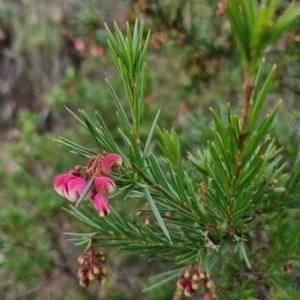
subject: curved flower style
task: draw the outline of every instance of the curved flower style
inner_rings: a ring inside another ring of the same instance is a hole
[[[93,202],[94,208],[98,210],[100,216],[103,217],[109,214],[110,210],[108,206],[108,202],[106,198],[101,194],[97,193],[93,198]]]
[[[73,202],[77,202],[80,197],[80,196],[84,190],[86,188],[87,184],[86,180],[84,178],[68,174],[61,174],[63,175],[59,175],[54,178],[54,187],[57,193],[66,198],[70,201]],[[92,191],[89,191],[84,199],[84,200],[88,200],[92,197],[93,193]]]
[[[109,174],[111,170],[116,171],[118,171],[118,165],[121,165],[122,163],[122,158],[117,154],[107,154],[103,159],[100,166],[103,173],[103,174],[107,175]]]
[[[100,176],[100,177],[95,178],[94,183],[94,187],[97,193],[103,194],[108,193],[106,194],[111,194],[115,191],[116,187],[114,182],[113,181],[113,180],[108,177],[104,176]]]

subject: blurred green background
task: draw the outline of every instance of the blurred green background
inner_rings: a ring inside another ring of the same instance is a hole
[[[115,20],[122,29],[127,22],[133,23],[136,18],[144,19],[146,31],[151,29],[152,35],[148,57],[148,68],[143,130],[145,136],[158,109],[162,107],[161,125],[168,129],[174,128],[182,134],[182,144],[184,156],[189,149],[200,149],[210,135],[209,105],[220,111],[228,101],[239,114],[241,109],[239,105],[243,81],[240,61],[227,19],[217,10],[218,0],[178,1],[117,0],[107,1],[54,0],[0,0],[0,226],[0,298],[10,300],[27,299],[172,299],[175,289],[175,282],[147,294],[139,292],[149,283],[147,279],[159,270],[163,271],[169,268],[165,263],[147,261],[142,258],[109,249],[105,250],[109,272],[107,285],[103,287],[93,284],[86,289],[79,288],[76,271],[78,267],[77,258],[83,251],[84,247],[76,247],[66,239],[64,232],[85,230],[76,220],[72,220],[60,207],[67,207],[66,200],[55,193],[52,182],[54,176],[86,162],[54,142],[53,138],[62,136],[98,151],[85,132],[67,112],[65,106],[76,112],[81,107],[91,116],[96,109],[103,114],[112,133],[116,132],[115,109],[103,79],[108,78],[115,88],[126,109],[125,96],[108,50],[104,22],[111,28]],[[279,145],[286,145],[284,156],[293,160],[299,147],[300,43],[300,21],[277,42],[265,51],[267,65],[278,64],[278,70],[272,94],[268,97],[268,105],[272,108],[279,98],[283,99],[283,109],[273,129]],[[119,212],[126,209],[126,203],[114,200],[114,206]],[[291,1],[281,1],[278,12],[286,6]]]

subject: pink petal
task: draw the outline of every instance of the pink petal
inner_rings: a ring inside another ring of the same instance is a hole
[[[90,51],[93,56],[99,56],[103,54],[104,53],[104,49],[102,47],[98,46],[92,46]]]
[[[122,163],[122,158],[117,154],[107,154],[103,159],[101,163],[101,168],[104,174],[108,175],[112,169],[114,170],[118,170],[118,165],[121,165]]]
[[[84,41],[78,38],[74,38],[76,39],[73,39],[73,44],[76,50],[80,51],[84,49],[85,48],[85,44]]]
[[[65,185],[65,189],[64,191],[66,195],[66,197],[69,201],[74,202],[78,201],[78,200],[85,189],[87,185],[87,184],[86,180],[81,177],[74,177],[66,182]],[[92,197],[92,191],[90,190],[84,199],[86,200]]]
[[[98,210],[100,216],[103,217],[109,214],[110,210],[108,206],[108,202],[106,198],[102,195],[100,194],[96,194],[93,199],[94,200],[93,202],[94,208]]]
[[[72,178],[75,176],[68,174],[62,174],[57,176],[53,179],[54,187],[55,191],[60,195],[64,197],[66,197],[65,192],[64,194],[64,189],[65,183],[68,179]]]
[[[94,187],[97,192],[98,193],[103,194],[107,193],[108,194],[112,194],[115,190],[116,188],[114,183],[113,180],[108,177],[104,176],[100,176],[100,177],[95,178],[94,183]]]

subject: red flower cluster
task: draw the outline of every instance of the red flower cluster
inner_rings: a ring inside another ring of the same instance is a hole
[[[90,281],[97,280],[103,285],[106,283],[106,276],[107,271],[106,267],[101,263],[106,260],[102,252],[100,251],[93,252],[93,250],[91,247],[89,253],[80,255],[79,259],[78,257],[78,262],[84,267],[80,267],[77,272],[80,279],[79,280],[79,284],[83,287],[87,287]]]
[[[104,155],[98,155],[91,158],[86,168],[79,166],[75,167],[75,169],[71,170],[66,174],[57,175],[54,179],[54,187],[57,193],[72,202],[77,202],[86,188],[89,181],[93,178],[94,181],[93,185],[86,195],[84,200],[93,199],[93,205],[98,211],[100,216],[105,216],[109,214],[108,202],[104,194],[112,194],[116,188],[115,184],[112,179],[107,176],[111,170],[118,170],[118,166],[122,164],[122,158],[116,154],[106,154]]]
[[[202,288],[202,287],[209,292],[210,293],[208,293],[204,295],[204,299],[212,299],[215,295],[210,291],[214,290],[214,283],[209,277],[206,272],[200,270],[196,267],[197,270],[195,270],[190,266],[185,269],[185,273],[184,276],[177,281],[177,287],[182,290],[183,290],[184,295],[187,297],[191,297],[197,289]]]

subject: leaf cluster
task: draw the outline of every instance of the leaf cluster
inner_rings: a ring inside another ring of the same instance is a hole
[[[261,55],[262,51],[273,43],[289,28],[296,22],[300,15],[300,7],[296,3],[292,3],[278,16],[277,10],[279,1],[277,0],[266,0],[258,2],[257,0],[253,1],[241,0],[243,1],[233,0],[229,0],[227,3],[227,12],[231,27],[237,41],[244,65],[248,67],[251,75],[253,75]]]

